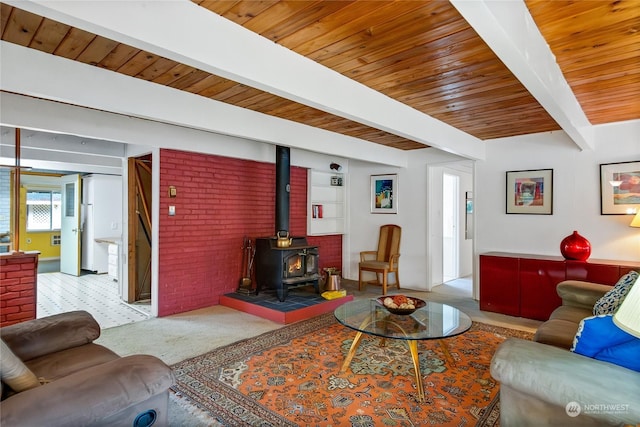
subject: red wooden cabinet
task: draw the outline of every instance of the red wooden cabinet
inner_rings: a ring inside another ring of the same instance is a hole
[[[619,264],[609,264],[601,263],[595,264],[583,262],[567,260],[566,263],[566,276],[568,280],[578,280],[613,285],[616,283],[621,276]]]
[[[565,265],[563,261],[549,260],[542,260],[523,258],[520,261],[520,269],[519,273],[520,281],[520,316],[538,320],[547,320],[552,311],[561,304],[561,300],[556,291],[556,285],[565,279]]]
[[[624,261],[602,260],[574,261],[561,257],[495,252],[480,254],[480,309],[504,314],[541,320],[547,320],[554,309],[561,305],[561,300],[556,293],[556,285],[563,280],[579,280],[614,285],[621,276],[632,270],[640,270],[640,263]]]
[[[508,314],[514,316],[519,316],[519,259],[515,258],[480,255],[480,309],[483,310]],[[487,286],[483,286],[486,282]]]

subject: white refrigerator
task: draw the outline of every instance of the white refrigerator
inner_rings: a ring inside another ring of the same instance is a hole
[[[96,273],[109,273],[109,246],[114,244],[118,245],[122,238],[122,193],[123,184],[121,176],[92,174],[82,177],[82,211],[81,268]]]

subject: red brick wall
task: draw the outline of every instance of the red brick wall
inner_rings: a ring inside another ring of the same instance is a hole
[[[158,309],[160,317],[218,304],[220,295],[236,291],[242,275],[242,244],[244,235],[252,238],[275,235],[275,164],[163,149],[160,153],[160,214],[158,243],[159,251],[159,278]],[[306,223],[307,169],[292,166],[291,171],[290,216],[290,234],[297,236],[306,236]],[[320,266],[333,266],[341,268],[342,254],[341,236],[317,236],[308,240],[320,247]],[[171,185],[177,188],[177,198],[168,198],[168,189]],[[168,216],[169,205],[176,206],[176,216]]]
[[[4,255],[0,256],[0,327],[2,327],[36,318],[36,302],[37,270],[38,253],[22,253],[18,254]]]

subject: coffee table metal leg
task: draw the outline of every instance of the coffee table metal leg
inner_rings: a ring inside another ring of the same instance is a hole
[[[455,361],[450,352],[448,346],[445,341],[444,339],[439,339],[441,340],[438,340],[446,361],[447,361],[448,365],[452,367],[456,367],[456,365]]]
[[[424,390],[421,375],[419,361],[418,349],[418,345],[416,340],[408,340],[407,343],[410,350],[414,367],[416,380],[416,384],[418,392],[420,402],[424,402]]]
[[[352,359],[360,344],[363,334],[362,332],[357,332],[357,333],[347,354],[341,368],[340,373],[344,373],[348,369]]]
[[[412,358],[415,374],[416,384],[420,402],[424,402],[424,391],[419,362],[418,345],[416,340],[407,340],[407,342]],[[363,332],[357,332],[355,337],[342,365],[339,373],[344,373],[349,367],[353,357],[358,348],[363,337]]]

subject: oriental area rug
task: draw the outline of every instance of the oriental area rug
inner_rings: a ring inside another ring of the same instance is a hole
[[[179,398],[188,401],[223,426],[277,426],[336,427],[449,425],[454,426],[497,425],[499,416],[498,385],[489,372],[491,358],[498,345],[508,337],[531,339],[533,334],[474,322],[470,330],[461,335],[446,339],[449,355],[445,354],[437,341],[419,341],[419,354],[421,371],[425,392],[425,401],[419,403],[411,357],[407,344],[400,340],[387,340],[383,347],[379,337],[364,336],[347,372],[341,374],[340,369],[356,332],[338,324],[331,312],[323,315],[220,348],[206,354],[178,363],[172,367],[177,379],[173,390]]]

